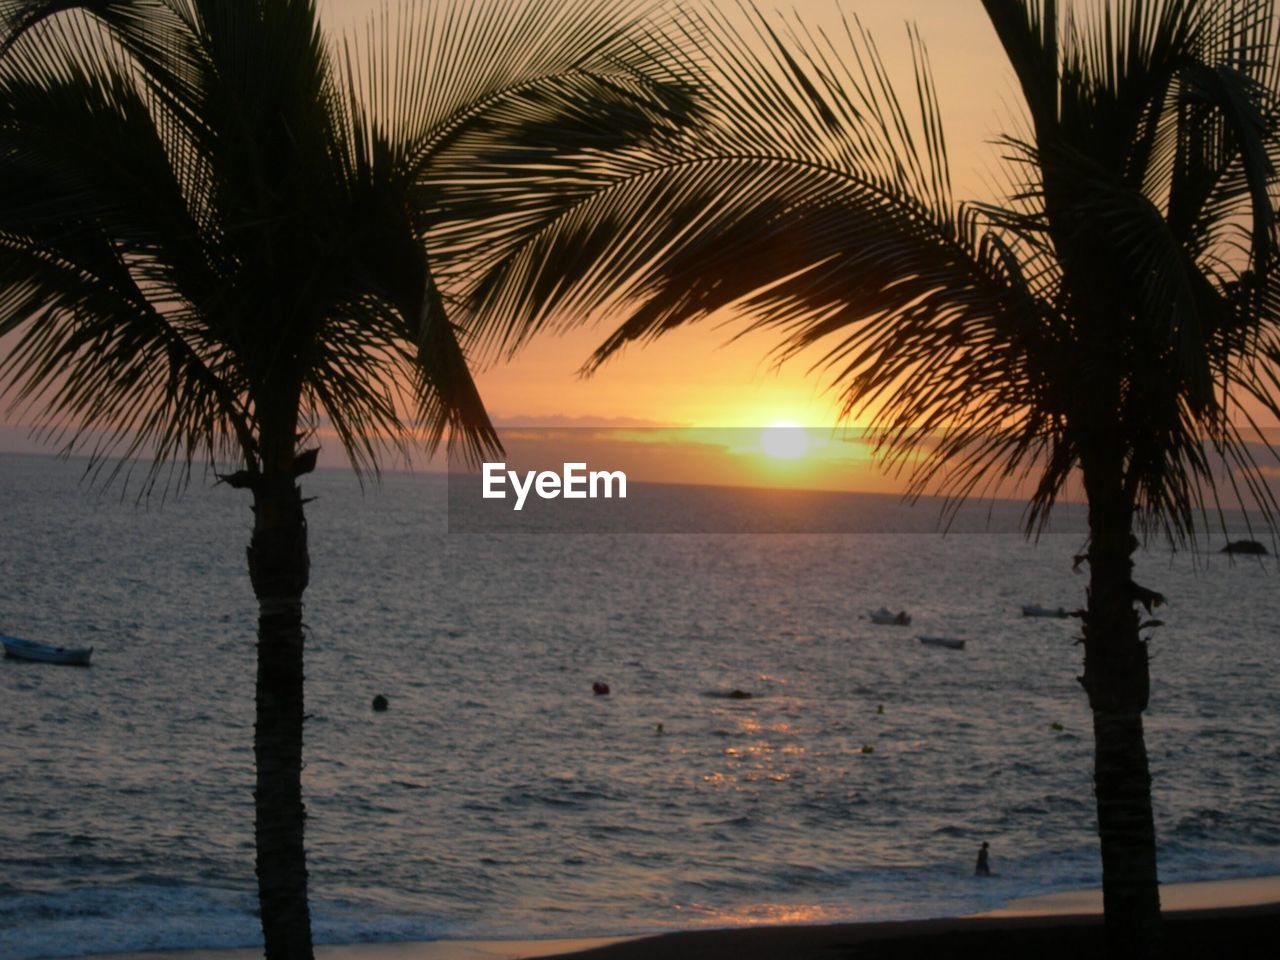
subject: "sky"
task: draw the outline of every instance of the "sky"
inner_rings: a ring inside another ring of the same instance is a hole
[[[514,360],[486,365],[478,374],[481,395],[498,423],[593,424],[648,424],[697,428],[759,428],[780,422],[802,424],[828,433],[838,420],[839,399],[822,371],[812,369],[813,357],[800,356],[779,367],[772,354],[774,335],[757,333],[729,342],[741,330],[732,315],[715,317],[618,356],[590,379],[577,372],[606,331],[587,325],[565,334],[536,337]],[[1002,115],[1018,99],[1013,80],[978,0],[798,0],[786,5],[760,0],[762,10],[791,10],[812,28],[839,26],[841,11],[854,13],[876,38],[886,62],[909,81],[908,22],[917,24],[931,56],[945,121],[957,197],[985,196],[984,173],[994,166],[995,153],[989,142],[1002,127]],[[357,33],[384,7],[384,0],[318,0],[324,25],[330,33]],[[0,450],[47,450],[29,439],[24,424],[11,413],[0,421]],[[322,463],[342,463],[334,443],[323,455]]]
[[[545,424],[648,424],[705,430],[736,428],[721,458],[691,454],[666,475],[675,481],[882,491],[901,490],[901,481],[878,470],[862,448],[853,457],[835,433],[841,401],[825,371],[812,369],[817,356],[801,355],[780,366],[775,358],[776,334],[761,331],[737,338],[742,326],[729,314],[678,330],[640,348],[630,348],[588,379],[577,372],[608,330],[590,325],[536,338],[514,359],[481,369],[478,388],[498,423]],[[990,142],[1007,127],[1006,121],[1019,96],[1012,75],[979,0],[795,0],[789,5],[761,0],[761,9],[795,12],[811,28],[838,27],[842,12],[854,13],[873,34],[886,61],[903,81],[911,80],[907,24],[918,26],[931,60],[946,128],[954,187],[958,198],[988,197],[998,154]],[[809,427],[812,440],[805,455],[791,460],[768,455],[762,438],[756,450],[744,457],[741,439],[779,422]],[[362,22],[382,0],[321,0],[328,22],[342,29]]]
[[[608,330],[588,324],[564,333],[538,335],[514,359],[488,363],[477,372],[480,392],[492,417],[500,425],[675,427],[696,430],[735,428],[758,438],[754,470],[742,471],[742,457],[723,459],[719,470],[704,470],[705,481],[879,491],[901,489],[901,482],[878,472],[862,447],[851,459],[849,444],[835,440],[841,402],[826,370],[815,368],[816,352],[776,363],[777,333],[763,331],[740,336],[742,325],[733,314],[723,314],[621,353],[589,379],[577,372]],[[914,23],[929,53],[943,119],[956,199],[989,199],[997,195],[999,153],[993,139],[1014,127],[1021,112],[1019,91],[979,0],[791,0],[758,0],[761,10],[790,12],[815,30],[840,28],[842,14],[853,14],[870,31],[900,90],[912,90],[907,26]],[[384,0],[318,0],[324,25],[331,35],[358,33],[384,6]],[[772,457],[764,448],[763,428],[782,423],[806,426],[811,439],[799,458]],[[0,412],[0,450],[44,450],[27,438],[25,426]],[[337,443],[330,440],[322,454],[322,465],[345,463]],[[741,454],[741,442],[728,444]],[[687,480],[688,466],[677,477]]]
[[[628,351],[587,380],[576,373],[606,332],[600,328],[583,327],[561,336],[539,337],[513,361],[485,369],[479,378],[483,398],[498,418],[561,417],[641,418],[662,424],[698,427],[759,427],[781,420],[821,427],[833,426],[841,406],[822,370],[811,370],[815,357],[798,356],[779,368],[771,354],[777,336],[763,331],[729,343],[740,330],[733,317],[720,317],[670,333],[653,343]],[[957,197],[987,197],[986,178],[997,156],[990,142],[1002,128],[1007,105],[1017,102],[1013,78],[978,0],[802,0],[786,5],[765,2],[761,5],[794,10],[811,26],[835,25],[841,8],[855,13],[873,33],[888,63],[904,69],[910,62],[905,25],[914,20],[927,43],[939,91]],[[367,4],[330,0],[329,7],[355,8]]]

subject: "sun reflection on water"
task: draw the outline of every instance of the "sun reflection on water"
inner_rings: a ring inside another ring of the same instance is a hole
[[[810,751],[797,739],[804,735],[803,725],[787,720],[765,720],[749,709],[734,709],[723,712],[722,717],[733,725],[725,734],[735,737],[738,742],[722,747],[721,756],[732,763],[726,768],[703,773],[702,782],[718,784],[782,783],[803,777]]]
[[[701,924],[718,927],[820,923],[833,922],[845,918],[846,914],[837,913],[832,907],[816,904],[774,903],[761,903],[741,905],[730,908],[698,903],[676,906],[677,911],[687,914],[689,919]]]

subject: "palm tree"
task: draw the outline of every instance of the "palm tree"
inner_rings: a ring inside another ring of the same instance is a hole
[[[446,438],[465,455],[479,456],[499,445],[466,364],[463,335],[433,268],[451,262],[447,244],[431,241],[432,232],[472,213],[459,173],[481,167],[496,175],[485,196],[502,200],[512,224],[536,223],[560,188],[537,171],[543,154],[589,159],[643,135],[688,103],[683,91],[624,29],[633,22],[622,0],[442,2],[374,23],[365,37],[337,45],[322,32],[312,0],[9,0],[0,6],[0,336],[7,338],[0,384],[48,437],[93,457],[150,457],[146,490],[170,475],[185,483],[197,462],[240,466],[221,479],[253,494],[253,528],[247,564],[259,607],[255,742],[255,831],[261,920],[268,957],[311,957],[302,791],[304,596],[310,569],[300,477],[316,464],[310,441],[322,427],[336,435],[357,471],[368,471],[416,437],[433,449]]]
[[[844,399],[844,414],[870,424],[886,463],[908,474],[913,495],[932,488],[959,499],[1007,477],[1033,481],[1027,532],[1039,531],[1070,479],[1079,476],[1088,505],[1090,577],[1083,622],[1084,686],[1094,718],[1096,793],[1108,942],[1115,957],[1157,952],[1160,922],[1153,815],[1142,715],[1148,703],[1148,652],[1136,606],[1161,599],[1131,580],[1136,537],[1162,531],[1177,545],[1193,537],[1229,486],[1271,523],[1275,504],[1254,457],[1267,444],[1252,417],[1279,414],[1280,290],[1276,275],[1277,160],[1280,156],[1280,48],[1271,0],[1166,0],[1065,6],[1053,0],[983,0],[987,14],[1022,87],[1025,123],[1002,140],[1009,194],[1002,203],[960,203],[953,196],[938,104],[920,35],[911,30],[915,82],[898,97],[886,65],[856,20],[845,19],[843,36],[747,11],[747,25],[713,11],[687,16],[673,41],[716,90],[700,122],[662,144],[631,150],[592,172],[612,185],[566,207],[560,217],[489,246],[484,280],[471,286],[467,305],[487,326],[489,345],[511,351],[542,326],[608,296],[618,325],[587,364],[589,372],[622,348],[729,307],[782,334],[782,359],[816,347]],[[485,241],[485,224],[472,219],[458,243]],[[565,276],[578,278],[549,298],[533,296]]]

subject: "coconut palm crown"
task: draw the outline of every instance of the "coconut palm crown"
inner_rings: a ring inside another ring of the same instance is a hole
[[[782,358],[816,349],[846,412],[871,427],[887,464],[908,474],[912,488],[962,497],[1008,477],[1031,482],[1028,530],[1038,530],[1068,483],[1079,477],[1090,510],[1084,684],[1095,716],[1097,798],[1108,934],[1117,957],[1158,950],[1159,918],[1152,809],[1141,716],[1148,699],[1148,657],[1136,606],[1161,599],[1130,579],[1137,534],[1161,531],[1178,544],[1195,535],[1219,503],[1241,501],[1271,523],[1276,505],[1259,458],[1272,456],[1259,422],[1276,419],[1280,337],[1276,213],[1280,128],[1280,57],[1275,10],[1269,0],[1162,0],[1071,5],[1049,0],[984,0],[984,8],[1022,88],[1022,124],[1000,141],[1009,190],[1002,202],[959,202],[953,193],[938,101],[920,36],[910,30],[915,72],[901,96],[874,43],[852,16],[828,33],[755,12],[688,14],[673,41],[715,92],[703,121],[662,143],[626,152],[589,172],[610,186],[566,205],[561,217],[493,243],[465,302],[486,327],[490,348],[510,351],[547,324],[564,323],[609,294],[616,327],[586,366],[590,371],[623,348],[730,307],[746,317],[745,327],[777,330]],[[482,220],[472,219],[457,243],[488,239]]]
[[[483,168],[493,176],[485,194],[517,225],[554,214],[556,185],[537,172],[544,155],[585,162],[669,124],[689,105],[684,89],[627,31],[637,19],[622,0],[445,0],[384,16],[359,37],[340,43],[323,33],[312,0],[2,0],[0,10],[0,381],[16,410],[68,451],[147,458],[151,486],[171,468],[181,483],[197,462],[237,464],[224,479],[253,495],[254,525],[247,561],[259,605],[255,804],[259,898],[268,957],[311,956],[301,788],[303,701],[302,597],[310,575],[303,500],[296,480],[314,467],[316,431],[333,433],[359,471],[417,438],[433,448],[445,439],[471,457],[495,449],[498,443],[468,368],[464,332],[435,270],[451,253],[431,235],[454,218],[470,215],[464,172]]]

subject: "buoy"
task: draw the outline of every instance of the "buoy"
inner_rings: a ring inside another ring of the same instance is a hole
[[[593,693],[598,696],[610,694],[610,688],[608,684],[603,682],[597,681],[592,684]]]
[[[660,722],[655,725],[655,730],[658,735],[664,733],[664,724]]]
[[[383,712],[387,710],[389,705],[388,698],[381,694],[377,694],[372,701],[372,710],[376,712]]]
[[[874,754],[874,747],[870,745],[863,745],[860,752],[863,754]]]
[[[877,715],[883,715],[884,711],[884,707],[882,703],[877,706]]]
[[[1058,722],[1054,722],[1050,725],[1052,730],[1057,731],[1063,731],[1064,729],[1063,725]]]

